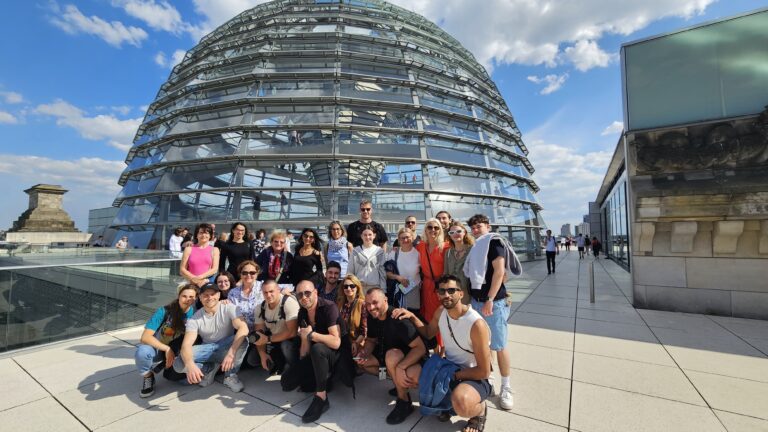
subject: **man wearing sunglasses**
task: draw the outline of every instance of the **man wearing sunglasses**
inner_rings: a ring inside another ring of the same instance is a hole
[[[365,303],[369,314],[368,325],[368,335],[363,351],[358,353],[357,362],[366,372],[376,375],[378,373],[380,379],[385,378],[388,373],[395,385],[397,396],[396,404],[393,410],[385,419],[388,424],[401,424],[414,410],[409,392],[409,388],[417,388],[420,374],[422,361],[426,353],[426,347],[412,321],[394,318],[392,314],[395,309],[389,306],[386,295],[381,288],[370,288],[366,294]]]
[[[404,227],[408,228],[414,233],[416,233],[417,219],[414,215],[410,215],[405,218]],[[421,241],[421,236],[417,234],[412,242],[412,245],[415,246]],[[393,244],[393,248],[399,247],[399,240],[396,238]]]
[[[394,309],[392,316],[399,319],[408,319],[414,324],[421,336],[427,339],[433,338],[439,331],[443,336],[446,358],[459,367],[452,377],[449,384],[452,408],[459,417],[470,418],[464,430],[483,431],[487,410],[485,400],[491,395],[492,387],[488,380],[491,371],[490,331],[482,316],[470,306],[461,301],[464,294],[461,288],[459,279],[451,275],[444,275],[437,282],[437,292],[441,305],[427,325],[411,312],[406,309]],[[440,422],[450,420],[450,413],[444,412],[439,417]]]
[[[387,248],[388,236],[384,227],[373,220],[373,211],[371,201],[367,199],[363,199],[360,203],[360,219],[348,225],[347,230],[347,239],[355,247],[362,246],[363,242],[361,235],[366,226],[372,226],[375,233],[374,244],[382,248],[386,253]]]
[[[298,316],[300,344],[300,359],[296,366],[291,368],[289,373],[282,373],[281,382],[284,391],[291,391],[301,385],[307,390],[313,391],[315,395],[309,407],[302,417],[302,422],[309,423],[316,421],[330,406],[327,394],[327,383],[341,355],[342,341],[346,339],[346,335],[342,334],[342,328],[339,310],[335,303],[319,297],[314,284],[310,281],[305,280],[298,283],[295,293],[301,307]],[[303,386],[308,382],[314,382],[314,389],[309,389]]]
[[[273,279],[263,282],[261,288],[264,300],[255,312],[254,323],[255,330],[259,337],[254,344],[258,351],[262,368],[271,373],[282,370],[284,374],[298,362],[298,357],[300,341],[298,337],[298,313],[300,308],[298,302],[293,296],[281,293],[279,286]]]

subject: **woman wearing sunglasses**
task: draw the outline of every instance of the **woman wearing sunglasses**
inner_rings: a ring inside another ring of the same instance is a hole
[[[323,268],[321,256],[322,252],[322,243],[316,231],[310,228],[304,228],[298,240],[291,270],[291,280],[295,283],[304,280],[309,280],[318,288],[322,285],[323,277]]]
[[[329,240],[325,248],[325,262],[328,263],[335,261],[339,263],[341,267],[340,276],[343,277],[347,274],[349,259],[353,248],[351,243],[347,240],[345,231],[342,225],[339,221],[334,221],[329,224],[328,229]]]
[[[367,335],[367,327],[368,311],[364,304],[364,296],[362,284],[358,278],[351,274],[346,276],[341,283],[341,290],[338,291],[336,302],[342,319],[348,330],[348,336],[350,340],[352,356],[356,355],[358,351],[362,349]]]
[[[440,301],[435,291],[436,286],[436,282],[444,273],[444,257],[445,251],[451,245],[444,238],[444,232],[439,220],[435,218],[427,219],[422,236],[422,242],[415,246],[419,254],[420,265],[423,276],[422,280],[421,299],[421,316],[430,319],[440,305]]]
[[[248,325],[249,329],[253,329],[256,308],[263,300],[263,295],[261,289],[261,282],[256,281],[260,272],[260,268],[257,263],[251,260],[246,260],[239,265],[237,271],[240,276],[240,284],[228,292],[227,300],[236,306],[239,315],[244,317]]]
[[[459,279],[461,288],[464,293],[464,296],[461,303],[470,304],[471,298],[469,294],[470,284],[463,270],[466,259],[475,242],[473,237],[467,232],[466,228],[459,220],[453,220],[449,226],[448,231],[450,247],[446,250],[444,258],[444,271],[445,275],[451,275]]]

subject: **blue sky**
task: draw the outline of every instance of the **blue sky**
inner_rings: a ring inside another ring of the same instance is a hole
[[[37,183],[56,183],[69,189],[64,206],[81,230],[86,230],[88,209],[109,206],[120,189],[116,181],[124,167],[124,157],[145,111],[175,63],[200,37],[240,12],[263,1],[253,0],[91,0],[69,1],[28,0],[5,2],[0,20],[0,153],[0,229],[7,229],[27,207],[25,189]],[[598,189],[621,128],[621,80],[617,54],[622,43],[766,7],[768,0],[503,0],[395,0],[396,4],[427,16],[457,38],[489,69],[519,125],[536,171],[534,178],[543,190],[537,197],[545,208],[544,219],[557,232],[563,223],[578,223]]]

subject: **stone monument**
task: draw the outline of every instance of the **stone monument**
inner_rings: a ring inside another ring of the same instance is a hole
[[[62,207],[63,195],[68,191],[59,185],[38,184],[24,191],[29,195],[29,208],[13,223],[13,227],[6,233],[6,242],[23,242],[35,244],[66,243],[87,243],[91,235],[90,233],[83,233],[76,229],[74,222]]]

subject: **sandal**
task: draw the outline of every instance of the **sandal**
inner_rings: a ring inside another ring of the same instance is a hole
[[[450,421],[451,417],[451,413],[448,411],[444,411],[440,413],[437,418],[439,422],[446,422]]]
[[[486,420],[487,412],[487,404],[484,408],[484,412],[483,415],[473,417],[468,420],[467,423],[462,430],[462,432],[483,432]]]

